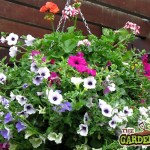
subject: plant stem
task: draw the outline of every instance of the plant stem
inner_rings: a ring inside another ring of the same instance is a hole
[[[53,21],[50,21],[52,28],[53,32],[55,32],[54,24]]]
[[[76,28],[77,22],[77,15],[74,20],[74,28]]]

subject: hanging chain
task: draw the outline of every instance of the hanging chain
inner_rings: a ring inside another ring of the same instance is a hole
[[[86,27],[89,34],[92,34],[90,29],[84,16],[80,9],[79,8],[79,12],[85,25],[85,27]]]

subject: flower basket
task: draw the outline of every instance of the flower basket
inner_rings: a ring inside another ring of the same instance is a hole
[[[7,147],[2,147],[12,150],[27,150],[35,149],[40,150],[61,149],[70,150],[68,149],[86,150],[105,149],[103,150],[125,149],[119,143],[118,139],[121,133],[121,129],[131,127],[139,131],[138,123],[145,121],[145,127],[149,127],[150,123],[149,117],[150,113],[150,109],[149,105],[150,95],[149,91],[150,87],[150,65],[148,61],[148,56],[144,51],[138,51],[135,49],[128,49],[128,44],[136,38],[135,34],[139,34],[139,26],[129,22],[122,28],[114,31],[110,29],[103,28],[103,35],[99,38],[92,34],[89,29],[89,35],[85,36],[76,27],[77,15],[82,14],[80,8],[81,3],[77,2],[71,6],[67,3],[66,7],[62,12],[63,15],[61,21],[69,19],[73,19],[75,25],[68,28],[66,32],[59,31],[59,28],[51,34],[47,34],[41,39],[29,35],[20,37],[14,33],[1,33],[1,43],[7,43],[10,47],[9,51],[11,67],[5,62],[6,57],[0,61],[0,118],[1,122],[0,129],[0,141],[4,143],[8,143]],[[53,23],[54,16],[59,10],[56,4],[49,2],[40,9],[40,11],[46,13],[45,19]],[[20,59],[15,58],[20,52],[22,55]]]

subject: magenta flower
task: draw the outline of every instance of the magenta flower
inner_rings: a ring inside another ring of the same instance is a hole
[[[84,53],[81,52],[77,52],[76,56],[83,57],[84,57]]]
[[[81,73],[86,72],[87,72],[88,69],[87,66],[83,65],[78,65],[75,67],[77,71]]]
[[[9,150],[9,144],[7,143],[0,143],[0,149],[5,150]]]
[[[92,69],[87,69],[87,72],[89,75],[96,76],[96,70]]]
[[[83,57],[75,56],[70,56],[68,60],[68,65],[69,65],[73,67],[77,67],[78,65],[82,65],[87,66],[87,62],[86,61]]]
[[[41,52],[37,50],[32,50],[31,54],[33,57],[38,55],[42,53]]]

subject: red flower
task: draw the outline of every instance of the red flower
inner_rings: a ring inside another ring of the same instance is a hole
[[[56,4],[51,2],[47,2],[46,5],[45,5],[40,8],[40,12],[50,12],[54,14],[58,13],[59,9],[57,5]]]

